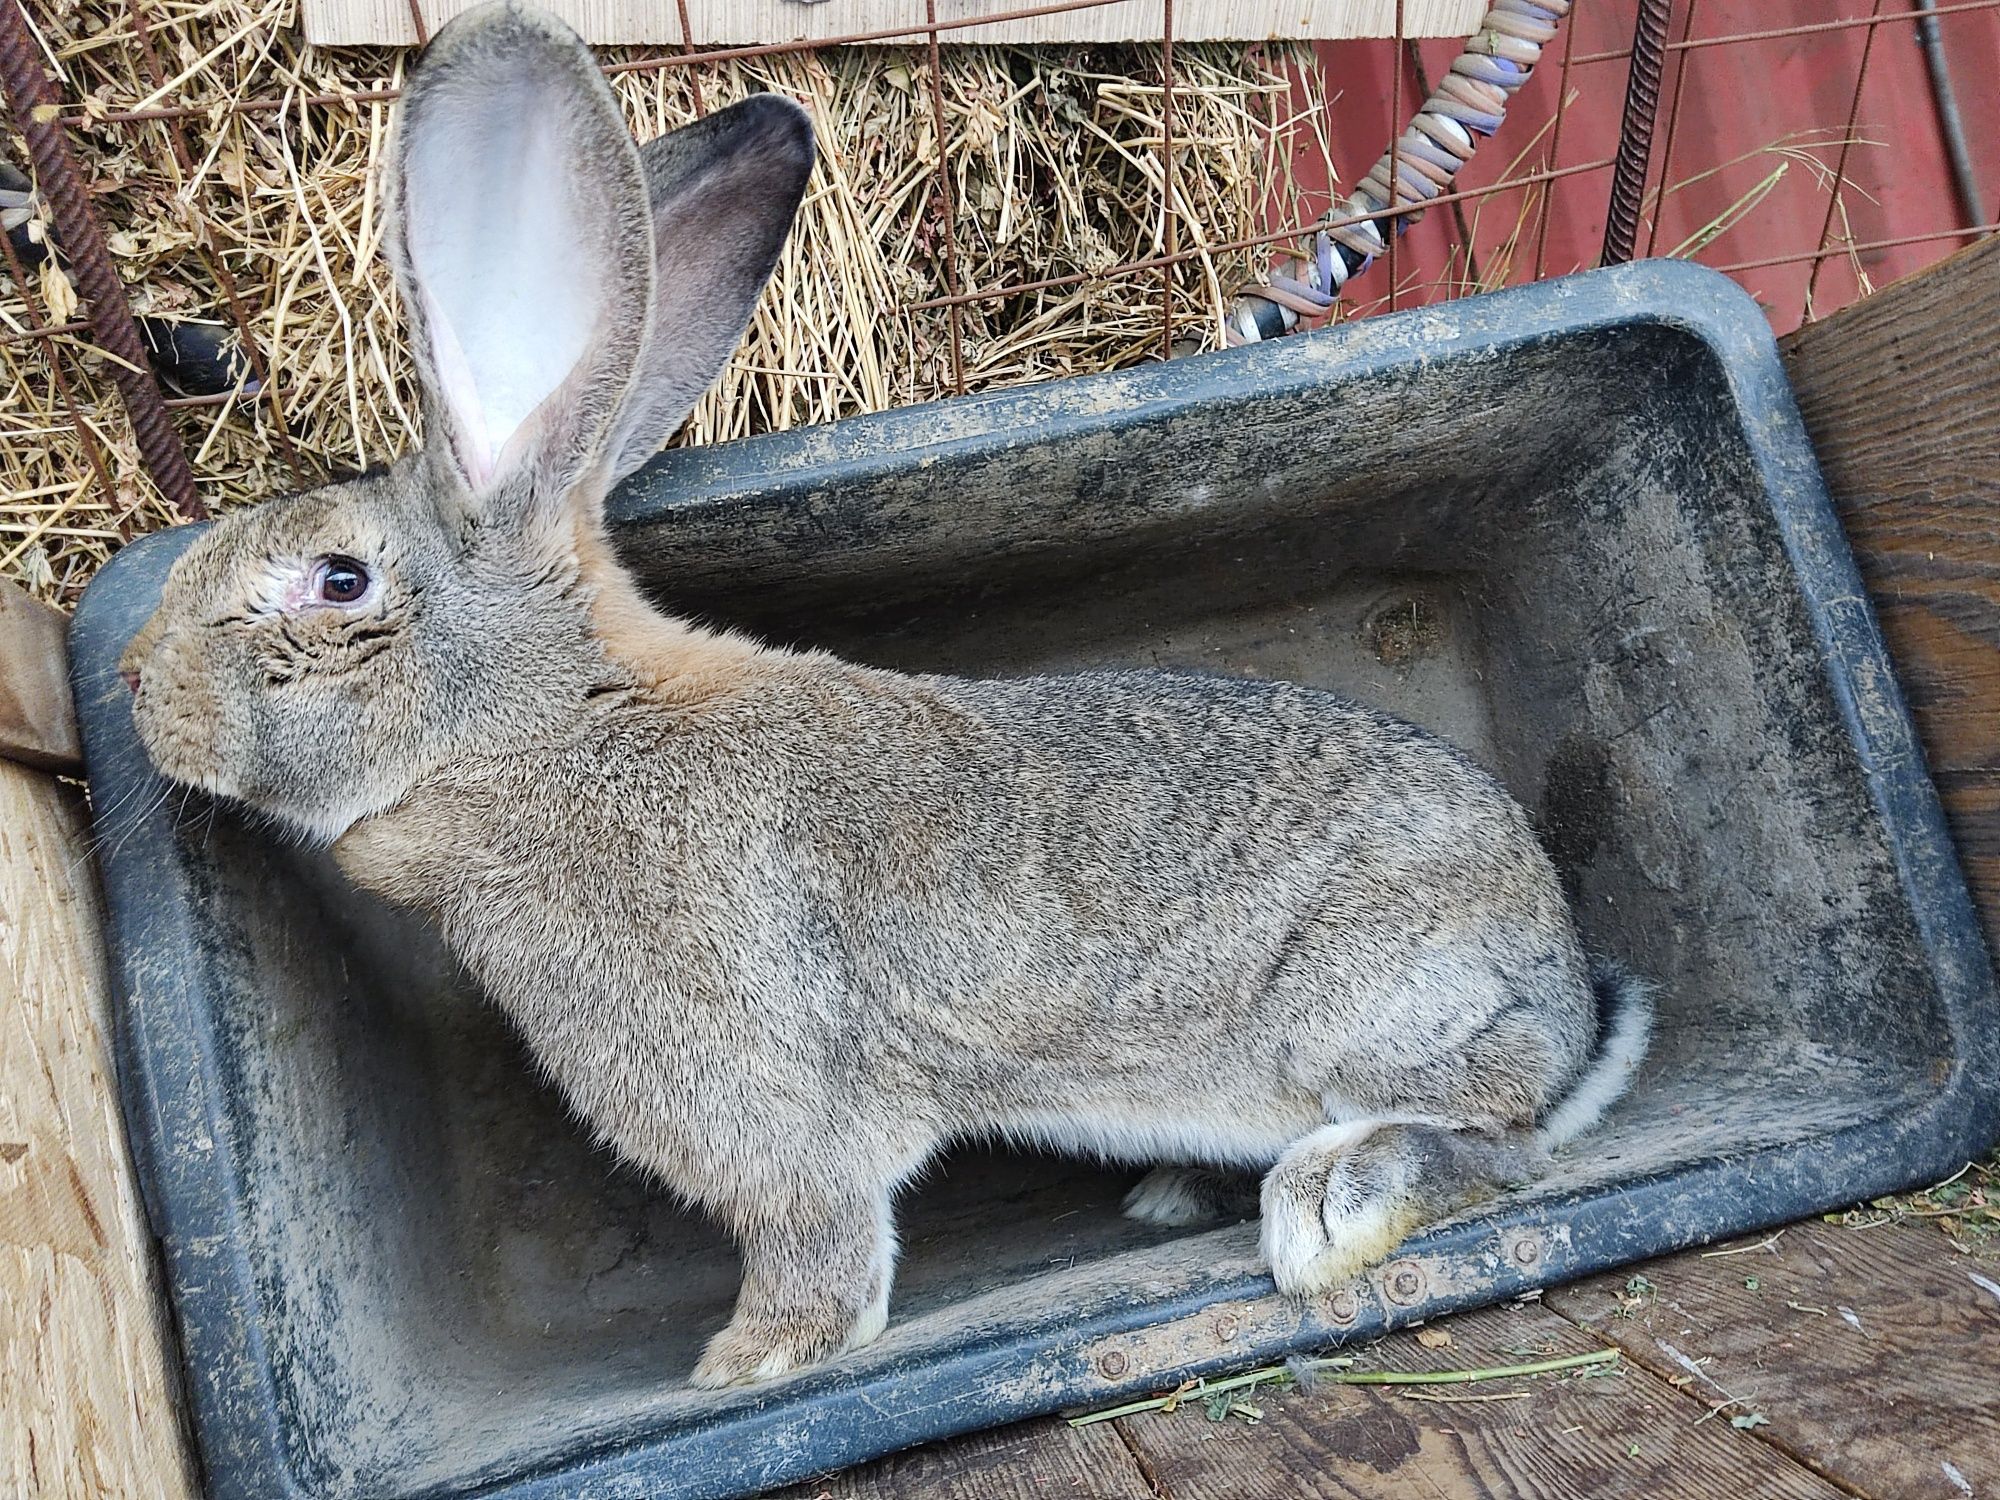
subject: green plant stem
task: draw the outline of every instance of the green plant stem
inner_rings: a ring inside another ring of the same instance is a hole
[[[1323,1383],[1349,1385],[1449,1385],[1528,1376],[1614,1364],[1622,1357],[1617,1349],[1604,1349],[1581,1354],[1515,1365],[1432,1372],[1351,1371],[1352,1358],[1341,1357],[1297,1362],[1299,1367],[1317,1375]],[[1173,1392],[1070,1418],[1068,1425],[1074,1428],[1150,1411],[1165,1410],[1185,1402],[1200,1402],[1218,1395],[1294,1378],[1293,1366],[1270,1366],[1214,1381],[1195,1380]]]
[[[1488,1380],[1527,1376],[1614,1363],[1620,1359],[1620,1350],[1604,1349],[1583,1354],[1511,1366],[1434,1372],[1370,1371],[1339,1372],[1322,1377],[1326,1383],[1354,1385],[1429,1385],[1462,1384]]]

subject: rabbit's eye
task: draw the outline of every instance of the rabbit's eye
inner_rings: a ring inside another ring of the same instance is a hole
[[[370,576],[365,566],[357,560],[343,556],[331,556],[320,561],[316,570],[314,594],[320,602],[336,605],[351,605],[363,599],[369,591]]]

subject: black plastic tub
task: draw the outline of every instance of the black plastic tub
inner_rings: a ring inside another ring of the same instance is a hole
[[[1944,1176],[1996,1134],[1996,1013],[1990,968],[1907,714],[1759,309],[1718,275],[1652,262],[1204,358],[662,457],[615,498],[620,547],[674,607],[887,665],[998,675],[1096,662],[1161,663],[1325,684],[1394,709],[1456,738],[1536,810],[1593,945],[1660,981],[1658,1044],[1633,1095],[1545,1181],[1412,1241],[1381,1271],[1308,1307],[1277,1300],[1256,1261],[1254,1224],[1184,1233],[1129,1224],[1116,1207],[1135,1174],[1048,1157],[954,1156],[903,1204],[905,1252],[888,1334],[870,1349],[764,1388],[708,1395],[684,1384],[701,1341],[724,1322],[738,1272],[727,1242],[589,1144],[431,935],[347,889],[329,865],[213,808],[160,798],[113,667],[189,531],[131,546],[91,586],[72,638],[120,992],[121,1087],[177,1316],[213,1496],[734,1496],[980,1425],[1124,1397]]]

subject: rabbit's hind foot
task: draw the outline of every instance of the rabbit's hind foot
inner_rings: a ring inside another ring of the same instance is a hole
[[[1525,1135],[1456,1131],[1435,1125],[1363,1119],[1324,1126],[1292,1143],[1266,1177],[1262,1191],[1262,1251],[1280,1292],[1298,1297],[1316,1295],[1346,1283],[1389,1256],[1411,1233],[1430,1221],[1490,1193],[1495,1184],[1529,1176],[1533,1146]]]

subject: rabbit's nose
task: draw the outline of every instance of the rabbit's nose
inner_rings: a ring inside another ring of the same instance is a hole
[[[141,684],[141,673],[135,669],[121,669],[119,675],[131,691],[136,694]]]

